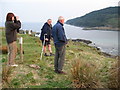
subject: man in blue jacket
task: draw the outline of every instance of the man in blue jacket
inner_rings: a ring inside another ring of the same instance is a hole
[[[67,40],[64,29],[63,25],[64,23],[64,19],[61,15],[58,19],[58,21],[54,26],[52,30],[52,34],[55,46],[55,57],[54,62],[55,72],[59,74],[64,74],[66,73],[62,71],[64,63],[65,57],[65,47]]]

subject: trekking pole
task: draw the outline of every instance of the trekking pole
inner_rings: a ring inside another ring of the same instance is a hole
[[[42,60],[42,56],[44,48],[45,40],[45,35],[46,35],[48,34],[44,34],[44,39],[42,49],[40,60]]]

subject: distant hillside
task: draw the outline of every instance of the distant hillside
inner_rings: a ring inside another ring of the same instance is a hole
[[[81,17],[79,17],[72,19],[69,20],[65,23],[68,24],[82,27],[108,27],[117,28],[118,26],[118,19],[120,22],[120,10],[119,12],[120,8],[119,6],[115,6],[117,7],[111,7],[95,11],[89,13]],[[119,26],[120,28],[120,25]]]

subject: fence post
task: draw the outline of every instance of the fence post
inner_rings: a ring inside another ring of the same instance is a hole
[[[20,58],[22,61],[23,63],[23,46],[22,48],[23,42],[23,38],[21,36],[19,40],[20,48]]]

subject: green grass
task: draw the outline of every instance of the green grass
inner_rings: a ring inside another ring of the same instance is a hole
[[[107,87],[107,82],[109,82],[109,72],[110,68],[112,68],[113,63],[117,62],[117,60],[113,58],[106,57],[100,54],[101,52],[97,50],[96,49],[86,45],[87,44],[77,42],[75,43],[71,41],[69,41],[67,46],[66,49],[66,57],[64,67],[64,71],[67,72],[67,75],[60,75],[55,73],[54,70],[54,57],[45,57],[43,56],[42,60],[40,60],[40,56],[41,50],[42,49],[41,42],[39,39],[40,38],[35,37],[32,35],[25,35],[19,34],[18,37],[23,37],[23,41],[24,55],[23,63],[20,59],[20,55],[18,54],[17,53],[16,62],[19,66],[15,68],[12,68],[12,70],[10,74],[9,72],[8,79],[8,83],[4,83],[3,86],[3,88],[9,88],[7,87],[18,88],[28,88],[26,87],[33,88],[70,88],[74,87],[73,83],[74,79],[71,75],[71,71],[74,67],[73,66],[75,61],[77,61],[77,60],[81,62],[83,61],[84,62],[83,65],[83,67],[85,63],[90,63],[90,65],[95,65],[95,67],[90,67],[84,68],[87,70],[91,70],[95,68],[96,68],[96,71],[94,72],[93,73],[97,73],[95,74],[99,76],[98,77],[97,79],[95,76],[96,80],[100,79],[99,82],[100,82],[102,87]],[[5,68],[7,60],[7,56],[6,54],[2,54],[2,58],[1,59],[3,66],[3,68]],[[0,34],[2,34],[2,45],[7,45],[5,37],[5,32],[1,30],[0,29]],[[32,64],[39,65],[40,69],[35,69],[28,66]],[[55,51],[54,46],[52,41],[52,49],[54,53]],[[92,75],[92,72],[90,71],[88,72]],[[19,49],[19,45],[18,43],[18,47]],[[84,78],[80,78],[83,79],[84,82]],[[93,78],[95,78],[94,77],[90,77]],[[91,69],[86,69],[89,68]],[[91,79],[90,82],[92,81]],[[82,66],[81,68],[83,68]]]

